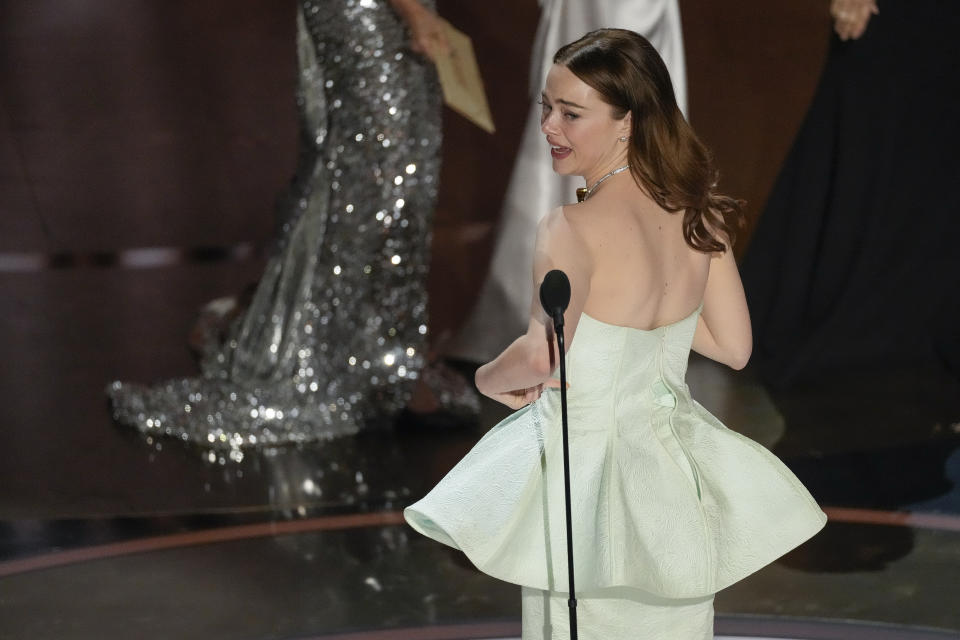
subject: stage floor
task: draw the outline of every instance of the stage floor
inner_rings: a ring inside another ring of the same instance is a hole
[[[0,318],[0,348],[9,356],[0,380],[5,416],[0,445],[0,638],[451,638],[506,637],[518,633],[519,589],[478,573],[462,555],[417,535],[402,523],[401,508],[426,492],[506,410],[485,402],[479,424],[439,430],[410,428],[373,432],[320,445],[251,452],[239,463],[211,462],[205,452],[174,441],[149,441],[110,422],[102,388],[111,377],[148,380],[193,370],[184,343],[185,328],[222,274],[255,270],[255,264],[222,263],[137,270],[83,268],[0,274],[0,288],[34,321],[26,328],[20,315]],[[827,376],[819,385],[771,394],[747,370],[737,373],[695,357],[688,375],[693,394],[730,426],[772,449],[796,472],[831,516],[825,531],[789,555],[717,596],[718,633],[770,636],[769,621],[855,621],[896,625],[898,636],[886,627],[858,627],[858,633],[813,636],[783,635],[773,637],[960,637],[956,575],[960,575],[960,395],[957,383],[933,371],[882,369]],[[903,635],[902,628],[948,630],[954,635]],[[157,293],[131,310],[128,303],[145,287]],[[453,363],[469,375],[470,365]]]

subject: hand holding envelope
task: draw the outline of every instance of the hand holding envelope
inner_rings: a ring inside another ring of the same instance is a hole
[[[448,51],[435,56],[435,63],[446,104],[488,133],[494,133],[495,129],[471,40],[468,36],[443,20],[449,47]]]

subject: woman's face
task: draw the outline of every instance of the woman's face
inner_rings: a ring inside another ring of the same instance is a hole
[[[541,130],[546,136],[553,162],[553,170],[562,175],[579,175],[585,177],[589,186],[605,173],[626,163],[628,143],[620,141],[620,137],[630,135],[630,113],[620,120],[613,118],[613,108],[602,100],[599,93],[576,76],[565,66],[554,64],[548,73],[542,96]]]

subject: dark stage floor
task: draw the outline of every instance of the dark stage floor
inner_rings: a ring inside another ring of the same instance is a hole
[[[0,559],[0,638],[299,638],[371,630],[406,630],[390,637],[507,637],[518,630],[518,589],[481,575],[460,555],[420,537],[402,524],[401,508],[424,493],[505,411],[486,404],[480,425],[441,432],[418,430],[377,432],[316,446],[250,453],[241,463],[210,461],[206,452],[168,441],[149,442],[110,423],[101,393],[103,380],[118,374],[133,377],[190,367],[179,330],[204,294],[183,302],[181,319],[161,313],[163,295],[137,313],[156,339],[138,342],[144,328],[130,325],[129,336],[105,319],[123,316],[124,283],[135,289],[154,276],[152,287],[190,290],[190,283],[214,279],[218,270],[243,268],[228,264],[152,271],[78,270],[2,276],[0,283],[8,293],[23,288],[48,292],[40,322],[27,333],[3,319],[4,351],[21,354],[18,367],[6,367],[1,389],[9,417],[0,438]],[[734,373],[699,358],[690,365],[693,393],[729,425],[773,449],[803,480],[832,517],[827,529],[811,542],[717,597],[718,630],[773,637],[885,637],[817,627],[825,635],[773,636],[787,620],[865,621],[949,630],[960,636],[956,580],[960,565],[960,387],[932,373],[887,370],[832,377],[820,385],[771,396],[746,372]],[[126,360],[151,364],[126,369],[109,347],[118,344],[140,344]],[[56,344],[72,355],[44,360],[27,356]],[[68,320],[75,314],[88,319],[81,328]]]
[[[195,371],[185,338],[201,304],[240,289],[260,274],[259,253],[272,228],[271,201],[293,168],[292,72],[292,16],[279,3],[211,2],[56,3],[51,0],[11,0],[0,5],[0,356],[0,639],[297,638],[388,639],[507,638],[519,635],[519,590],[478,573],[462,556],[415,534],[402,523],[401,510],[435,483],[506,410],[487,402],[478,425],[440,430],[413,428],[386,430],[313,446],[251,452],[237,464],[170,440],[148,441],[111,423],[103,390],[109,379],[154,381]],[[884,366],[825,376],[818,383],[774,393],[760,385],[749,368],[739,373],[695,358],[688,377],[695,396],[730,426],[770,448],[801,478],[831,517],[823,533],[774,564],[717,595],[718,634],[727,637],[871,639],[960,637],[960,382],[936,371]],[[731,190],[762,203],[812,90],[827,31],[823,6],[791,5],[773,12],[754,0],[723,7],[683,2],[693,122],[718,154]],[[483,272],[493,223],[524,114],[525,77],[502,72],[525,65],[538,7],[530,3],[439,3],[452,22],[472,28],[500,130],[490,138],[446,113],[446,158],[431,277],[435,336],[458,325]],[[133,247],[234,247],[238,251],[138,253],[141,267],[115,258]]]

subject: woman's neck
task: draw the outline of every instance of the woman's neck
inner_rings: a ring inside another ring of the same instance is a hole
[[[582,191],[584,195],[584,199],[589,197],[602,188],[610,180],[623,173],[628,173],[630,168],[625,156],[624,158],[615,163],[611,163],[602,173],[598,172],[591,172],[590,176],[585,176],[586,186]]]
[[[585,186],[588,188],[597,182],[604,175],[616,169],[629,163],[628,154],[625,149],[621,149],[615,156],[606,161],[598,163],[595,167],[582,176],[586,182]]]

